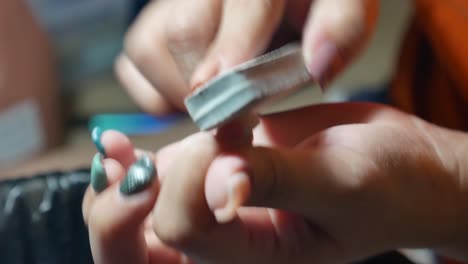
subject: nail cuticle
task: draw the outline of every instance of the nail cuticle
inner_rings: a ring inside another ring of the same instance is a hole
[[[312,54],[306,54],[306,60],[307,68],[311,76],[322,85],[327,85],[323,83],[325,78],[326,79],[333,67],[334,61],[337,57],[341,55],[337,45],[333,41],[326,37],[322,37],[315,44],[312,49]]]

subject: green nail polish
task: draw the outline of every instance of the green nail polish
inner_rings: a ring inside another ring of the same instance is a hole
[[[91,176],[91,185],[96,192],[98,193],[102,191],[106,188],[108,183],[107,180],[107,176],[104,168],[102,162],[102,155],[98,152],[94,157],[92,161]]]
[[[92,139],[95,145],[98,150],[104,157],[106,156],[105,149],[101,141],[101,137],[103,133],[102,129],[99,127],[95,127],[92,131]]]
[[[125,195],[131,195],[140,192],[150,185],[156,175],[156,169],[152,160],[146,155],[140,159],[133,164],[129,169],[126,178],[122,182],[120,186],[120,192]]]

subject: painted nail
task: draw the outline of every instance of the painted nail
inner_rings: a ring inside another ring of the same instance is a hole
[[[327,40],[323,40],[318,46],[315,50],[310,53],[310,55],[306,54],[305,61],[306,59],[306,65],[311,76],[322,86],[326,85],[327,75],[331,73],[328,72],[333,68],[333,60],[339,55],[339,51],[337,46],[334,42]]]
[[[193,92],[197,90],[197,89],[203,85],[203,84],[202,82],[198,82],[196,83],[192,85],[191,84],[190,91]]]
[[[221,208],[214,210],[214,215],[218,223],[226,223],[232,221],[235,217],[237,213],[237,209],[243,205],[246,201],[250,192],[250,182],[248,177],[246,173],[242,172],[235,174],[228,178],[226,185],[227,197],[226,204]]]
[[[221,58],[219,56],[215,57],[210,57],[206,60],[204,60],[198,67],[197,65],[197,70],[193,73],[192,78],[190,81],[190,85],[191,89],[192,92],[196,90],[198,88],[203,85],[212,78],[220,73],[220,69],[224,66],[222,66]]]
[[[102,155],[102,156],[106,157],[106,154],[105,149],[101,141],[101,138],[104,131],[99,127],[94,127],[94,129],[92,131],[92,139],[95,145],[98,150]]]
[[[95,192],[98,193],[102,192],[107,186],[108,183],[107,178],[106,172],[103,166],[102,160],[102,156],[100,153],[96,153],[93,158],[92,162],[91,173],[91,185]]]
[[[149,156],[145,155],[133,164],[129,169],[125,178],[122,182],[120,186],[120,192],[126,196],[130,195],[135,194],[142,191],[148,187],[156,176],[156,169],[153,162]]]

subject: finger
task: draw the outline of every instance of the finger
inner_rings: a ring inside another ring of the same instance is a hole
[[[187,85],[195,68],[205,55],[208,48],[216,35],[221,16],[223,1],[215,0],[190,0],[188,1],[179,1],[175,3],[170,11],[172,17],[166,21],[166,31],[167,45]]]
[[[109,159],[100,160],[100,164],[96,164],[93,162],[92,172],[98,170],[102,171],[102,174],[92,177],[91,182],[91,186],[87,190],[84,197],[82,207],[82,211],[85,223],[88,223],[89,213],[90,209],[92,208],[97,196],[109,186],[120,180],[124,175],[125,170],[120,163],[115,160],[107,158]],[[105,187],[96,191],[96,183],[93,183],[93,181],[105,182]],[[102,177],[105,179],[95,179],[95,177]],[[94,166],[99,166],[102,168],[97,168]]]
[[[149,249],[148,255],[149,263],[160,264],[172,264],[170,263],[179,264],[191,264],[191,263],[187,256],[183,254],[179,251],[164,244],[153,232],[152,228],[145,229],[146,238],[146,242]]]
[[[167,169],[165,178],[153,215],[153,225],[155,232],[164,244],[181,250],[195,261],[202,263],[209,261],[215,263],[259,263],[254,260],[263,259],[270,260],[263,263],[285,263],[272,261],[273,260],[271,251],[267,253],[268,247],[274,245],[271,243],[257,243],[257,249],[250,246],[255,243],[249,240],[254,236],[256,241],[267,236],[273,237],[274,231],[268,216],[255,214],[258,218],[245,216],[245,220],[237,221],[221,226],[216,224],[213,214],[208,208],[204,194],[204,181],[207,167],[219,151],[218,145],[212,135],[205,133],[200,133],[186,139],[180,143],[180,151],[175,157],[179,157]],[[256,229],[255,235],[249,231],[249,228]],[[256,254],[257,258],[248,258]],[[267,241],[275,241],[274,238]],[[232,249],[236,248],[235,253]]]
[[[273,35],[281,20],[285,6],[285,0],[265,1],[247,1],[229,0],[224,2],[221,25],[215,40],[206,57],[197,69],[191,81],[191,86],[195,87],[205,82],[219,72],[241,63],[258,55],[265,51],[272,38]]]
[[[183,99],[188,92],[188,87],[172,57],[167,47],[166,33],[164,25],[172,19],[167,18],[171,15],[173,1],[151,1],[142,12],[127,34],[125,41],[125,52],[138,70],[162,96],[166,100],[173,106],[184,110]]]
[[[295,0],[293,1],[287,1],[285,12],[285,17],[284,19],[287,23],[291,29],[297,33],[302,34],[304,27],[311,5],[315,1],[305,0]]]
[[[204,182],[204,175],[212,159],[219,151],[217,145],[214,141],[213,137],[205,133],[200,133],[186,139],[180,143],[178,157],[185,159],[183,160],[174,160],[170,166],[166,173],[171,175],[165,176],[165,180],[153,214],[153,225],[157,236],[166,243],[172,244],[176,244],[197,233],[204,233],[214,219],[206,204],[203,194]],[[195,149],[192,145],[202,146]],[[196,156],[200,157],[197,159],[193,158]],[[197,207],[197,211],[192,209]]]
[[[332,103],[330,104],[321,104],[263,116],[260,117],[261,123],[254,131],[254,145],[285,147],[293,147],[311,135],[331,127],[356,123],[367,123],[376,120],[379,122],[394,118],[399,113],[395,111],[382,111],[389,108],[380,105],[368,103]],[[386,114],[385,118],[381,113]]]
[[[346,205],[356,201],[356,196],[352,196],[359,189],[362,172],[370,172],[376,166],[371,159],[357,154],[348,148],[328,147],[324,144],[307,149],[282,149],[254,148],[241,152],[237,155],[229,155],[215,159],[210,168],[206,180],[206,195],[208,204],[219,222],[228,222],[236,217],[238,208],[242,206],[249,206],[275,208],[284,210],[306,216],[314,221],[318,226],[325,227],[329,226],[329,220],[334,219],[336,213],[346,211]],[[310,145],[316,145],[312,141]]]
[[[154,176],[155,173],[154,164],[145,162],[139,160],[126,172],[122,166],[117,177],[118,178],[126,177],[119,183],[114,184],[97,196],[89,212],[89,224],[90,240],[95,263],[148,263],[148,251],[144,231],[144,221],[152,209],[158,193],[158,183]]]
[[[366,42],[372,33],[376,20],[378,5],[378,1],[374,0],[317,0],[312,4],[308,19],[306,23],[304,34],[303,47],[304,56],[307,68],[316,81],[324,85],[356,55]]]
[[[282,263],[302,261],[312,258],[306,256],[294,246],[299,244],[305,248],[318,249],[311,254],[320,264],[323,256],[331,256],[332,247],[328,244],[318,244],[311,231],[306,229],[308,225],[301,220],[288,217],[281,217],[275,214],[271,215],[267,209],[239,209],[239,218],[221,225],[214,221],[214,215],[208,208],[204,191],[204,185],[206,170],[211,162],[219,153],[219,147],[213,136],[208,134],[198,134],[184,140],[181,144],[180,153],[176,156],[180,158],[174,162],[166,172],[170,177],[166,177],[153,214],[153,224],[156,234],[165,244],[178,249],[185,253],[196,262],[229,263]]]
[[[89,186],[86,190],[83,198],[82,207],[82,211],[83,219],[86,225],[88,225],[89,213],[89,211],[93,204],[95,199],[96,193],[93,191],[91,186]]]
[[[103,132],[99,127],[94,127],[92,134],[92,139],[95,144],[97,148],[105,158],[111,158],[119,162],[125,168],[127,168],[136,160],[135,155],[135,151],[133,145],[128,137],[120,132],[112,130],[108,130]]]
[[[183,147],[181,143],[180,142],[176,142],[164,147],[157,152],[155,158],[157,166],[159,179],[162,183],[164,180],[164,176],[167,175],[166,170],[171,166],[175,159],[180,154]]]
[[[126,55],[122,54],[116,59],[115,68],[116,75],[121,83],[133,99],[142,110],[148,113],[158,115],[169,113],[172,109],[170,106],[159,93],[143,75],[139,71]]]
[[[290,183],[294,186],[311,186],[328,191],[332,194],[341,183],[346,184],[352,179],[351,172],[359,172],[355,168],[367,169],[371,164],[369,159],[361,160],[359,155],[353,154],[346,148],[329,148],[325,146],[333,137],[332,143],[346,145],[350,142],[363,148],[367,145],[362,139],[356,138],[351,135],[342,135],[330,137],[332,131],[341,131],[340,128],[347,124],[386,122],[400,117],[401,113],[375,104],[342,103],[313,106],[278,114],[263,117],[260,129],[256,131],[255,135],[260,144],[266,146],[274,146],[276,149],[255,148],[239,151],[238,155],[227,154],[219,157],[212,162],[207,175],[206,194],[211,209],[226,209],[214,213],[220,220],[227,221],[233,217],[237,208],[249,199],[252,193],[271,195],[271,189],[287,187]],[[301,193],[300,190],[285,190],[285,193]],[[349,157],[349,160],[335,160],[337,157]],[[322,137],[327,128],[337,128],[326,132],[327,137]],[[284,196],[283,202],[295,204]],[[349,178],[341,179],[338,175],[349,175]],[[265,176],[257,179],[251,173]],[[318,118],[309,122],[303,122],[312,117]],[[305,144],[309,144],[311,149],[303,149]],[[354,167],[348,164],[352,161],[356,163]],[[319,191],[315,192],[319,197],[323,197]],[[293,179],[298,179],[298,182],[292,183]],[[273,203],[265,205],[275,207]],[[359,139],[362,143],[355,143]],[[299,209],[278,207],[285,209]],[[322,186],[329,183],[331,186]],[[312,182],[315,180],[324,182]],[[299,198],[295,202],[300,202]]]

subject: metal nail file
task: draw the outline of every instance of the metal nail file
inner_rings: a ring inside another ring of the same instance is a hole
[[[189,114],[198,127],[202,130],[207,130],[218,127],[231,120],[239,117],[244,114],[250,114],[257,111],[259,107],[269,102],[273,99],[287,95],[296,91],[303,87],[312,83],[312,79],[307,70],[304,64],[300,43],[292,43],[259,57],[235,67],[221,74],[198,89],[192,94],[186,98],[185,105]]]

